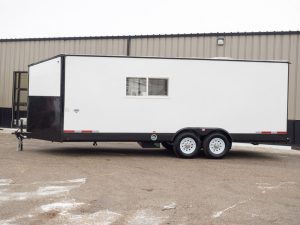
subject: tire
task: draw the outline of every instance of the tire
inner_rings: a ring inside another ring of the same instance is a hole
[[[203,142],[203,149],[205,154],[208,158],[219,159],[224,157],[228,152],[231,147],[231,143],[226,136],[220,133],[214,133],[212,134],[211,134],[206,137],[205,138]]]
[[[187,133],[183,133],[178,135],[175,140],[173,149],[176,155],[177,156],[183,158],[192,158],[198,155],[201,146],[201,142],[199,138],[195,134],[188,132]]]
[[[169,150],[173,150],[173,148],[174,144],[171,142],[162,142],[161,144],[165,149]]]

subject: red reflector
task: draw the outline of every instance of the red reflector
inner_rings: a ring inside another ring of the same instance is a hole
[[[279,134],[287,134],[287,132],[283,131],[279,131],[275,133]]]
[[[270,131],[262,131],[261,134],[272,134],[272,132]]]
[[[75,131],[73,130],[64,130],[64,133],[75,133]]]
[[[81,133],[92,133],[94,131],[90,130],[82,130]]]

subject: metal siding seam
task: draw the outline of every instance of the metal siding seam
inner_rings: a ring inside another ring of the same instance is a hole
[[[155,45],[157,47],[155,48],[156,52],[156,56],[160,56],[160,37],[156,38],[155,44],[156,43]]]
[[[161,48],[160,54],[161,56],[166,57],[166,38],[161,38],[160,41],[160,50]]]
[[[165,53],[166,57],[170,57],[171,53],[171,40],[169,38],[165,38]]]
[[[41,57],[42,53],[41,54],[42,50],[42,43],[40,40],[38,43],[38,57],[39,59],[43,58]]]
[[[9,64],[7,76],[7,84],[6,82],[7,87],[7,91],[8,91],[6,95],[6,104],[9,108],[12,107],[12,95],[13,79],[14,62],[14,51],[15,47],[14,43],[11,43],[10,48]]]
[[[201,37],[202,49],[202,50],[201,53],[202,51],[201,55],[204,59],[205,55],[205,37]]]
[[[29,64],[31,64],[33,60],[32,59],[33,54],[32,49],[32,42],[28,42],[28,56]]]
[[[243,59],[247,58],[246,57],[246,37],[242,36],[241,35],[242,40],[241,38],[241,42],[242,44],[240,45],[241,57]]]
[[[233,58],[232,53],[232,37],[227,37],[227,42],[226,42],[228,47],[227,48],[228,54],[227,52],[228,55],[226,56]]]
[[[6,42],[5,44],[4,42],[0,44],[1,50],[1,56],[0,61],[1,59],[0,68],[0,100],[0,107],[4,107],[4,103],[5,87],[4,89],[5,83],[5,68],[6,62],[5,64],[6,59],[5,54],[6,50]]]
[[[178,45],[179,41],[179,38],[177,37],[176,36],[173,40],[173,45],[172,43],[173,48],[172,49],[172,53],[173,57],[178,57],[179,53]]]
[[[195,38],[196,42],[196,51],[195,49],[196,52],[195,57],[199,57],[199,52],[200,54],[199,47],[200,38]]]
[[[254,52],[254,38],[255,37],[251,36],[251,45],[250,50],[251,54],[250,52],[250,57],[253,58]]]
[[[8,104],[9,86],[9,81],[10,73],[9,75],[11,64],[11,58],[10,60],[11,54],[11,43],[7,43],[6,54],[5,56],[6,60],[5,70],[4,79],[4,96],[3,100],[4,104],[4,107],[9,107]]]
[[[125,55],[124,48],[124,40],[120,39],[119,42],[118,48],[118,52],[122,53],[121,54],[121,55]]]
[[[244,58],[247,59],[248,59],[248,54],[249,40],[249,36],[246,36],[245,39],[244,54]]]
[[[108,51],[109,53],[109,47],[108,49],[109,45],[109,40],[106,39],[104,42],[104,50],[105,48],[104,53],[105,55],[109,55]]]
[[[107,54],[110,55],[112,54],[112,50],[113,46],[112,39],[108,39],[107,48]]]
[[[127,47],[127,39],[124,39],[123,42],[123,55],[126,55],[127,50],[126,45]]]
[[[225,37],[224,41],[225,41],[223,46],[222,47],[222,57],[225,57],[225,51],[226,41],[227,41]]]
[[[184,43],[183,45],[184,40],[181,36],[178,41],[178,57],[183,57],[184,55],[183,53],[184,51],[183,47]]]
[[[297,120],[300,120],[300,99],[298,99],[298,97],[300,98],[300,90],[298,90],[298,82],[300,82],[299,75],[300,77],[299,64],[299,51],[300,51],[299,47],[300,43],[299,42],[300,40],[299,35],[295,35],[296,37],[296,50],[295,67],[295,95],[294,99],[295,117],[293,117]],[[299,95],[298,93],[299,91]]]
[[[130,38],[130,42],[129,42],[131,46],[130,47],[131,52],[130,53],[131,56],[136,56],[137,52],[136,54],[137,48],[136,38],[135,40],[131,40]]]
[[[95,47],[94,45],[95,50],[95,54],[99,54],[99,40],[95,40]]]
[[[221,54],[218,54],[221,52],[221,48],[224,46],[221,46],[217,45],[217,37],[213,37],[211,38],[212,42],[212,47],[216,48],[215,49],[214,53],[215,52],[214,58],[215,57],[220,57]]]
[[[120,54],[119,49],[119,41],[121,40],[113,40],[113,54],[116,55]]]
[[[136,39],[135,42],[135,56],[137,56],[141,54],[141,50],[140,52],[141,48],[141,39]]]
[[[295,66],[296,60],[295,62],[296,56],[296,49],[291,47],[293,43],[293,35],[292,37],[290,34],[289,39],[288,58],[291,63],[290,73],[289,80],[289,102],[288,100],[289,108],[289,115],[291,112],[291,118],[294,119],[296,118],[295,97],[296,98],[295,94],[296,92],[295,87],[296,71],[296,64]],[[295,53],[295,58],[293,57],[294,55]],[[289,116],[288,118],[290,118]]]
[[[231,40],[232,40],[231,43],[231,57],[237,59],[237,53],[236,55],[237,51],[237,37],[232,37]]]
[[[262,55],[261,50],[262,52],[261,48],[262,42],[261,44],[262,40],[261,36],[258,36],[259,41],[258,44],[258,59],[262,59]]]
[[[142,56],[146,54],[143,53],[145,52],[144,47],[144,42],[146,42],[142,39],[139,39],[139,44],[138,51],[139,51],[138,55]]]
[[[273,52],[272,56],[274,60],[276,56],[275,52],[276,50],[276,37],[277,36],[273,35],[273,43],[272,48],[273,50],[272,54]]]
[[[143,40],[142,41],[142,47],[141,52],[142,50],[142,55],[144,56],[148,55],[148,45],[147,47],[148,43],[148,39],[147,38]]]
[[[239,36],[237,38],[237,49],[236,49],[237,51],[237,55],[238,59],[243,59],[242,56],[242,52],[241,47],[242,43],[240,42],[242,42],[241,38],[243,37]]]

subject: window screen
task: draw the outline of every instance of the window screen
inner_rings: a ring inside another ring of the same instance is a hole
[[[149,78],[148,81],[148,95],[163,96],[167,96],[168,94],[168,79],[154,78]]]
[[[131,96],[143,96],[147,95],[146,90],[146,85],[147,79],[145,78],[126,78],[126,95]]]

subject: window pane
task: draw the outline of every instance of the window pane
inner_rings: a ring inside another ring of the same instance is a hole
[[[167,96],[168,94],[168,79],[163,79],[149,78],[149,88],[148,86],[149,95]]]
[[[126,95],[131,96],[146,96],[146,78],[126,78]]]

